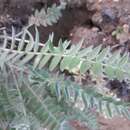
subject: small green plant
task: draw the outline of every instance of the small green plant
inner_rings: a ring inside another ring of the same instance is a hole
[[[77,45],[74,45],[68,48],[70,41],[64,41],[60,40],[57,47],[53,46],[53,34],[49,37],[48,41],[44,44],[39,43],[39,33],[36,27],[36,32],[35,39],[27,29],[25,29],[18,35],[15,34],[14,30],[12,30],[12,36],[8,36],[7,32],[3,30],[3,35],[0,36],[1,41],[3,41],[3,46],[0,47],[0,67],[1,69],[0,74],[1,78],[0,89],[0,101],[1,99],[0,105],[1,107],[0,118],[3,124],[5,121],[8,127],[22,130],[25,127],[30,130],[40,130],[41,127],[47,128],[51,130],[59,130],[62,126],[64,121],[76,120],[87,123],[87,125],[94,130],[98,130],[98,124],[96,120],[96,116],[90,112],[92,108],[96,108],[96,112],[102,112],[105,116],[110,117],[117,115],[124,116],[130,119],[130,114],[128,110],[130,105],[121,101],[117,101],[111,97],[105,96],[91,88],[86,89],[68,79],[65,80],[64,76],[57,75],[53,76],[50,71],[52,71],[58,67],[62,71],[66,70],[70,71],[74,69],[79,69],[80,72],[84,74],[88,70],[92,71],[92,75],[99,75],[105,76],[111,79],[117,78],[121,80],[124,78],[128,79],[130,74],[129,71],[127,71],[130,66],[128,54],[121,56],[119,52],[112,54],[109,48],[102,49],[101,46],[95,47],[97,48],[90,47],[82,49],[82,42]],[[83,106],[81,109],[74,104],[78,104],[79,99]],[[50,68],[48,72],[44,70],[45,66]]]
[[[43,25],[41,26],[47,27],[49,24],[50,26],[54,24],[54,23],[58,23],[57,22],[62,15],[61,11],[64,10],[66,5],[64,1],[63,3],[62,0],[59,6],[58,6],[55,4],[52,5],[52,7],[48,7],[46,11],[45,8],[42,8],[40,11],[36,10],[34,15],[30,16],[29,21],[29,26],[34,25],[38,26]]]
[[[27,28],[26,26],[19,34],[16,34],[14,28],[12,28],[12,35],[7,34],[6,30],[3,30],[0,36],[1,45],[0,48],[0,128],[3,130],[7,129],[8,130],[42,130],[43,128],[47,128],[47,130],[71,130],[73,129],[69,122],[69,121],[74,120],[78,121],[93,130],[99,130],[99,125],[96,118],[96,114],[91,110],[95,109],[95,111],[103,114],[107,117],[119,116],[123,116],[130,119],[130,111],[129,113],[130,104],[122,101],[118,101],[111,97],[106,96],[99,92],[92,86],[86,85],[87,87],[78,84],[71,80],[67,77],[58,73],[54,75],[53,71],[57,69],[61,72],[65,70],[75,73],[75,71],[81,74],[85,74],[89,70],[91,75],[95,77],[101,76],[106,77],[110,79],[129,80],[130,74],[130,63],[129,54],[126,53],[122,55],[118,52],[112,53],[110,47],[104,48],[103,50],[102,46],[82,48],[82,41],[76,45],[71,45],[71,41],[62,41],[62,39],[59,40],[58,46],[53,46],[53,40],[54,34],[51,34],[45,44],[40,43],[39,36],[40,35],[36,26],[42,25],[46,27],[47,26],[57,22],[57,21],[61,15],[61,9],[64,9],[65,5],[61,3],[58,7],[54,5],[46,11],[43,8],[40,12],[36,11],[34,16],[31,16],[30,25],[28,26],[35,25],[35,36],[34,38]]]

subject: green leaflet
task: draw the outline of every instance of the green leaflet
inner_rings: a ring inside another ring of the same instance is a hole
[[[117,64],[120,58],[120,51],[116,51],[118,52],[114,52],[113,55],[112,53],[107,62],[107,64],[114,65],[115,65],[115,62]]]
[[[28,52],[32,50],[34,46],[35,42],[34,44],[34,39],[32,35],[29,31],[25,29],[24,31],[27,33],[25,34],[29,36],[29,41],[26,46],[25,49],[26,52]],[[23,44],[25,44],[24,42]]]
[[[110,47],[107,47],[103,49],[99,54],[96,59],[98,61],[103,61],[109,53],[110,51]]]
[[[82,46],[83,42],[83,40],[81,40],[77,45],[73,46],[72,47],[69,52],[69,53],[66,54],[71,54],[71,56],[74,56],[78,53]]]
[[[87,56],[88,53],[92,51],[93,46],[89,46],[88,48],[85,48],[81,50],[78,52],[78,56],[81,57]]]
[[[122,70],[121,72],[121,70],[122,69],[118,69],[117,71],[116,69],[115,76],[118,80],[122,81],[125,75]]]
[[[122,66],[128,63],[129,59],[129,55],[128,54],[124,54],[120,59],[118,64],[120,65],[118,66]]]
[[[51,55],[47,55],[43,57],[40,62],[38,68],[40,69],[44,67],[50,59],[52,56]]]
[[[65,51],[67,48],[68,48],[71,42],[72,41],[69,41],[65,40],[62,44],[62,45]]]
[[[102,74],[102,66],[100,62],[99,63],[97,62],[98,63],[94,63],[92,64],[92,68],[91,68],[93,73],[96,75],[98,75]]]
[[[57,82],[55,86],[56,92],[56,94],[58,101],[61,101],[62,96],[61,92],[62,94],[62,89],[60,85],[60,88],[58,83]]]
[[[108,78],[110,79],[114,79],[115,77],[115,69],[114,69],[111,67],[108,66],[104,68],[104,71]]]
[[[39,48],[39,40],[40,42],[39,37],[39,33],[37,28],[35,26],[35,33],[36,31],[35,35],[35,39],[34,48],[34,52],[37,52]]]
[[[52,52],[54,52],[54,48],[53,44],[52,40],[53,41],[54,34],[52,34],[49,41],[49,50]]]
[[[86,55],[87,57],[87,59],[91,60],[95,59],[98,55],[101,49],[101,45],[99,46],[98,46],[94,48],[93,49],[91,52]]]
[[[63,71],[66,69],[68,69],[68,65],[72,62],[71,61],[70,57],[64,57],[61,62],[60,65],[60,70]]]
[[[58,44],[59,48],[59,51],[62,53],[64,51],[64,47],[63,44],[62,39],[60,39]]]
[[[72,70],[72,69],[77,67],[80,63],[80,59],[75,57],[76,58],[70,57],[72,58],[68,57],[67,57],[63,58],[63,59],[60,64],[60,68],[62,72],[63,70],[67,69]]]
[[[61,56],[57,56],[53,57],[53,59],[51,61],[49,68],[50,71],[54,70],[59,63],[61,59]]]
[[[69,66],[69,70],[73,70],[72,69],[77,67],[79,65],[80,61],[81,60],[77,57],[69,59],[71,60]]]
[[[81,64],[80,69],[80,73],[83,74],[88,70],[91,68],[91,64],[87,61],[83,61]]]
[[[6,31],[4,29],[3,33],[4,37],[3,48],[6,48],[7,47],[8,39],[8,35]],[[13,34],[13,33],[12,32],[12,34]],[[12,35],[12,37],[13,37],[13,36]]]
[[[5,63],[6,63],[7,55],[8,57],[8,52],[1,52],[3,53],[1,57],[0,58],[1,64],[0,62],[0,67],[3,68]]]
[[[35,55],[33,54],[28,54],[30,55],[26,55],[23,59],[18,62],[18,63],[21,67],[22,64],[22,66],[29,62]]]
[[[20,51],[24,49],[24,43],[26,35],[26,31],[23,31],[23,33],[20,43],[19,41],[18,51]]]
[[[14,49],[15,45],[15,33],[16,35],[14,27],[12,27],[12,36],[11,45],[11,49]]]

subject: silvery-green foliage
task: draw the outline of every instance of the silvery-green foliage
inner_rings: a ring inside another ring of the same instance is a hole
[[[59,102],[63,100],[64,99],[68,102],[70,102],[76,104],[77,101],[78,103],[78,99],[80,99],[80,103],[84,104],[83,110],[84,112],[88,110],[89,109],[95,109],[95,111],[96,111],[103,114],[108,118],[110,118],[116,116],[123,116],[128,118],[129,120],[130,118],[130,114],[129,110],[130,104],[111,98],[113,97],[103,95],[95,90],[95,88],[86,86],[81,86],[76,83],[75,83],[68,79],[65,80],[64,76],[62,76],[50,74],[47,72],[39,70],[32,70],[32,74],[30,76],[30,80],[33,84],[38,83],[38,84],[42,84],[42,82],[49,84],[48,88],[49,87],[51,88],[51,92],[55,95],[56,95],[57,99]],[[86,115],[89,116],[89,113]],[[92,116],[91,119],[92,121]],[[48,79],[49,77],[49,81]],[[39,81],[41,82],[38,82]]]
[[[46,11],[43,7],[40,11],[36,10],[34,14],[35,15],[32,15],[29,19],[29,26],[34,25],[39,26],[41,25],[45,27],[53,25],[54,23],[58,23],[57,22],[62,15],[62,10],[64,10],[66,5],[65,2],[61,2],[61,4],[57,6],[56,4],[53,4],[52,7],[48,7]]]
[[[53,34],[49,36],[48,41],[44,44],[40,43],[39,38],[39,33],[37,28],[35,26],[35,36],[34,38],[26,28],[17,35],[12,27],[12,34],[10,37],[4,29],[0,37],[1,44],[0,49],[0,105],[0,118],[3,122],[7,121],[12,129],[13,128],[22,130],[23,128],[27,129],[36,130],[34,129],[41,130],[41,128],[47,128],[50,130],[57,130],[60,128],[64,121],[74,120],[78,120],[82,122],[87,122],[87,125],[94,130],[98,129],[98,125],[95,117],[89,110],[95,109],[95,111],[103,113],[106,117],[112,117],[117,115],[124,116],[130,119],[129,108],[130,104],[119,101],[114,100],[113,98],[107,97],[97,92],[92,89],[83,89],[83,87],[62,76],[56,75],[54,76],[44,70],[44,66],[48,66],[50,72],[51,71],[58,67],[62,71],[66,70],[70,71],[77,70],[83,75],[88,69],[93,75],[99,76],[99,75],[108,77],[110,79],[116,78],[121,80],[127,78],[129,79],[130,74],[129,70],[130,66],[129,55],[127,54],[121,55],[120,52],[111,53],[110,49],[109,47],[102,49],[101,45],[94,48],[95,47],[82,48],[82,40],[79,44],[70,46],[70,41],[62,41],[60,38],[58,46],[53,46]],[[78,102],[78,98],[84,106],[82,110],[77,107],[75,107]],[[32,68],[28,66],[30,64]]]
[[[82,48],[82,40],[79,44],[70,46],[70,41],[63,41],[60,39],[57,47],[56,48],[53,44],[53,39],[54,35],[53,34],[49,36],[48,41],[44,44],[40,43],[39,40],[39,33],[37,29],[38,28],[35,28],[36,32],[34,38],[31,34],[27,29],[24,29],[20,34],[20,36],[16,35],[14,29],[12,31],[12,36],[8,36],[8,35],[5,30],[0,37],[0,38],[3,43],[3,47],[0,47],[0,59],[1,61],[0,66],[2,67],[7,62],[11,64],[15,64],[18,66],[24,66],[29,63],[31,63],[32,64],[34,68],[38,68],[41,69],[46,65],[49,63],[49,70],[52,71],[57,67],[59,67],[61,71],[68,70],[70,71],[77,70],[82,74],[84,74],[88,69],[93,74],[91,75],[101,76],[105,76],[109,78],[109,79],[113,79],[116,78],[120,80],[124,79],[128,79],[130,75],[130,71],[127,71],[130,69],[130,65],[129,54],[127,53],[121,55],[119,51],[112,53],[111,54],[110,47],[109,47],[102,49],[101,45],[94,48],[91,46],[86,48]]]
[[[49,130],[58,130],[64,120],[68,121],[73,119],[75,120],[87,122],[87,125],[93,129],[91,130],[97,130],[98,128],[96,118],[93,114],[93,113],[85,111],[81,111],[80,109],[74,107],[74,103],[73,105],[69,99],[68,101],[63,99],[59,101],[57,95],[56,97],[55,89],[55,85],[58,81],[54,78],[50,79],[50,74],[46,71],[42,70],[40,76],[38,70],[35,70],[28,68],[28,70],[21,70],[20,74],[17,69],[11,66],[6,65],[6,70],[1,70],[0,72],[0,76],[4,78],[7,81],[3,81],[0,85],[0,88],[6,90],[0,91],[0,98],[2,102],[0,102],[1,109],[0,114],[0,120],[4,120],[8,121],[8,125],[9,129],[14,128],[16,129],[14,130],[42,130],[42,128],[46,128]],[[8,72],[8,76],[7,74],[6,72]]]

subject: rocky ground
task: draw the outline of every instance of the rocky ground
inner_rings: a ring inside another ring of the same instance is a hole
[[[72,44],[77,44],[83,37],[84,39],[83,47],[87,47],[91,45],[98,46],[96,45],[102,44],[104,48],[109,45],[113,48],[113,50],[121,49],[122,53],[130,51],[130,0],[64,0],[69,4],[64,12],[63,10],[63,15],[61,19],[60,19],[58,23],[48,27],[40,27],[39,29],[41,36],[40,38],[41,42],[45,42],[47,40],[48,36],[53,31],[55,35],[55,43],[60,38],[72,40]],[[59,0],[0,0],[0,27],[6,27],[9,33],[11,32],[11,28],[13,25],[18,33],[23,26],[27,26],[29,16],[33,13],[35,9],[40,9],[46,5],[49,6],[54,3],[59,3]],[[130,130],[130,121],[120,118],[115,118],[111,120],[106,119],[99,117],[99,121],[101,125],[101,130]],[[108,81],[106,86],[112,91],[116,92],[117,96],[122,98],[122,100],[130,101],[130,85],[124,81],[120,82],[116,80],[112,81]],[[76,125],[77,130],[88,130],[85,128],[81,129]],[[33,34],[33,28],[29,30],[31,30]]]
[[[116,117],[112,119],[105,119],[104,117],[100,116],[98,119],[98,121],[100,125],[100,130],[130,130],[130,121],[123,118],[117,117]],[[91,130],[87,128],[80,125],[76,122],[71,122],[72,126],[76,129],[73,130]]]

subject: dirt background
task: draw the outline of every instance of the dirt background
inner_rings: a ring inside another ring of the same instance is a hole
[[[105,47],[110,45],[113,49],[113,51],[121,49],[122,53],[130,51],[130,0],[64,0],[68,3],[66,10],[62,11],[63,15],[58,22],[52,26],[46,27],[39,27],[39,29],[41,36],[40,38],[41,42],[45,42],[47,40],[48,36],[53,31],[55,35],[55,46],[59,38],[67,39],[72,40],[72,44],[76,44],[83,38],[85,39],[82,47],[87,47],[91,45],[97,46],[97,45],[101,44]],[[28,20],[30,15],[34,13],[35,9],[40,9],[46,6],[50,6],[54,3],[59,4],[59,0],[0,0],[0,27],[6,27],[8,32],[11,33],[11,27],[14,26],[16,32],[20,32],[21,29],[28,24]],[[106,119],[102,117],[99,117],[99,122],[101,126],[100,130],[130,130],[130,121],[122,118],[116,117],[112,119]],[[121,99],[126,101],[130,101],[130,86],[126,81],[120,82],[116,80],[106,82],[106,86],[110,91],[114,91]],[[83,128],[79,125],[74,126],[76,130],[88,130],[87,128]],[[29,29],[33,34],[33,27]]]

